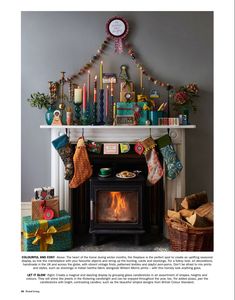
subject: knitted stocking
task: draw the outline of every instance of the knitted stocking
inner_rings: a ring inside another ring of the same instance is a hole
[[[70,143],[69,144],[69,139],[67,135],[65,134],[61,136],[60,136],[52,142],[53,145],[59,154],[65,166],[65,172],[64,177],[66,180],[70,180],[73,176],[74,172],[73,159],[73,150]]]
[[[159,160],[158,157],[155,147],[156,145],[154,141],[150,136],[149,138],[148,138],[141,142],[145,149],[144,153],[146,160],[146,161],[148,168],[148,175],[147,179],[150,184],[154,184],[158,181],[160,180],[163,175],[163,170]]]
[[[92,174],[92,168],[90,164],[85,144],[83,137],[80,137],[78,140],[74,156],[73,155],[74,169],[74,175],[69,185],[70,188],[76,188],[88,179]]]
[[[175,177],[179,174],[183,167],[179,159],[178,158],[176,153],[173,147],[171,139],[169,135],[168,134],[163,136],[157,140],[157,144],[163,156],[164,160],[166,164],[166,174],[167,178],[171,180],[177,178]]]

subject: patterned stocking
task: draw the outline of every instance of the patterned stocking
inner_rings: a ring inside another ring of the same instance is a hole
[[[148,168],[148,175],[147,179],[150,184],[155,184],[160,180],[163,175],[163,170],[159,160],[158,157],[155,147],[156,145],[154,141],[150,136],[149,138],[148,138],[141,142],[145,149],[144,153],[146,160],[146,161]]]
[[[65,166],[65,172],[64,177],[66,180],[70,180],[73,176],[74,172],[73,159],[73,150],[70,143],[69,144],[69,139],[67,135],[65,134],[61,136],[60,136],[52,142],[53,145],[59,154]]]
[[[176,177],[181,171],[183,167],[179,159],[178,158],[176,153],[173,147],[171,139],[169,135],[168,134],[163,136],[157,140],[157,144],[163,156],[164,160],[166,164],[166,174],[167,178],[171,180],[176,178]]]
[[[88,179],[92,174],[92,168],[90,164],[85,144],[83,137],[80,137],[78,140],[74,156],[73,155],[74,169],[74,175],[69,185],[70,188],[76,188]]]

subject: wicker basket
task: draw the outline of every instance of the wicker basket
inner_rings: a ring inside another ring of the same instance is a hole
[[[170,242],[171,250],[174,251],[213,251],[213,227],[207,227],[199,228],[193,227],[184,221],[180,220],[172,219],[166,216],[165,219],[166,223],[167,223]]]

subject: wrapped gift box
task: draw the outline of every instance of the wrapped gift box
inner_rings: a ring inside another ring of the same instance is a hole
[[[143,106],[148,103],[146,102],[138,102],[138,106],[140,107],[140,118],[138,120],[138,125],[146,125],[146,122],[148,118],[148,114],[151,112],[143,110]]]
[[[72,247],[71,219],[71,217],[66,211],[62,210],[60,213],[60,217],[48,221],[46,220],[32,220],[31,216],[27,216],[22,218],[23,224],[23,241],[24,251],[61,251],[70,250]]]
[[[54,188],[52,187],[42,187],[38,188],[35,188],[34,191],[34,198],[37,199],[41,200],[50,199],[54,197]]]
[[[134,85],[132,81],[130,81],[128,85],[126,82],[121,82],[120,88],[121,92],[134,92]]]
[[[117,116],[130,116],[134,114],[134,112],[133,108],[135,103],[119,102],[117,102]]]
[[[41,208],[41,206],[44,202],[44,200],[40,200],[32,199],[32,220],[37,220],[44,219],[43,216],[43,211]],[[58,197],[54,197],[54,198],[46,200],[45,201],[45,207],[51,208],[54,212],[54,218],[58,218],[59,216],[59,199]]]

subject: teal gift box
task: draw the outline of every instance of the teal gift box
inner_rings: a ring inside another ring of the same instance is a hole
[[[147,106],[147,102],[139,102],[137,103],[140,108],[140,118],[138,120],[138,125],[146,125],[146,121],[148,120],[149,111],[145,110],[143,110],[143,106],[146,104]]]
[[[23,243],[24,251],[61,251],[70,250],[72,247],[71,219],[71,216],[64,210],[60,210],[60,218],[55,218],[51,220],[32,220],[31,216],[27,216],[22,218],[23,228]]]
[[[132,102],[133,103],[123,102],[117,102],[117,115],[120,116],[129,116],[134,114],[134,103]]]

